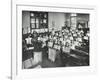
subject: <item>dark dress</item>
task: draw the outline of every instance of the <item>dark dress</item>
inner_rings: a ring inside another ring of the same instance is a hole
[[[42,60],[42,42],[37,40],[37,38],[33,38],[32,41],[33,46],[34,48],[33,53],[32,57],[33,55],[33,62],[36,64],[34,65],[41,64]]]
[[[34,52],[38,52],[42,51],[42,42],[38,41],[38,40],[33,38],[32,41],[32,43],[34,47]]]

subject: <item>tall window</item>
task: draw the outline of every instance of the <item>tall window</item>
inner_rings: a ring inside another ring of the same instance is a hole
[[[70,24],[70,26],[74,29],[76,29],[77,23],[77,14],[76,13],[72,13],[70,16],[70,21],[71,19]]]
[[[48,28],[48,13],[46,12],[30,12],[30,25],[31,29],[39,29]]]

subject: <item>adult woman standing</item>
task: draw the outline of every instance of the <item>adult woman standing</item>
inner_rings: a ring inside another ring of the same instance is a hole
[[[38,33],[37,32],[33,32],[32,39],[32,44],[34,48],[33,53],[33,58],[32,63],[33,65],[37,65],[42,62],[42,42],[38,40]]]

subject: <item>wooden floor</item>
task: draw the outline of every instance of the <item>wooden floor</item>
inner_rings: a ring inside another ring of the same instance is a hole
[[[63,67],[67,67],[71,66],[69,67],[82,66],[89,66],[89,61],[88,63],[89,57],[86,56],[84,57],[81,57],[78,59],[72,56],[69,56],[65,54],[66,55],[62,55],[65,57],[62,58],[61,54],[60,56],[60,51],[58,54],[54,62],[53,62],[49,59],[48,58],[48,54],[49,53],[45,52],[45,50],[43,50],[42,55],[42,62],[39,63],[28,68],[29,69],[33,69],[38,67],[41,68],[39,67],[44,68],[50,68]],[[71,54],[75,54],[75,51],[71,51]],[[83,60],[82,58],[83,58],[85,59]],[[33,55],[29,56],[30,57]],[[78,53],[77,52],[77,54],[78,54]],[[82,54],[82,56],[83,56],[83,55]]]
[[[29,68],[34,68],[39,65],[41,65],[42,68],[49,68],[52,67],[50,68],[55,67],[61,67],[62,65],[62,64],[61,60],[59,56],[56,58],[55,62],[52,62],[52,61],[48,59],[48,57],[47,53],[43,53],[42,60],[42,62],[37,64],[37,65],[31,67]]]

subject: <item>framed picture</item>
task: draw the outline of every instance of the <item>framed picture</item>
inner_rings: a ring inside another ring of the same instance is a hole
[[[12,55],[12,65],[11,63],[12,68],[11,72],[12,80],[19,79],[23,80],[31,78],[32,79],[40,77],[40,78],[47,77],[61,76],[74,75],[74,74],[79,75],[84,75],[94,73],[96,72],[96,46],[95,42],[96,42],[95,38],[96,32],[96,16],[95,18],[96,11],[95,7],[89,6],[81,6],[67,5],[57,4],[53,4],[37,3],[27,3],[23,1],[18,2],[17,0],[12,0]],[[59,46],[60,46],[59,50],[50,52],[48,44],[50,40],[54,42],[55,42],[55,40],[59,42]],[[62,44],[63,40],[65,43],[65,47],[67,44],[71,45],[67,47],[69,47],[70,51],[67,55],[67,53],[64,53],[68,51],[63,52],[62,48]],[[50,61],[49,57],[51,57],[53,60]],[[77,39],[81,38],[81,42]],[[53,52],[55,55],[49,54]],[[48,31],[41,31],[42,29]],[[38,38],[39,36],[40,40],[38,42]],[[70,38],[74,38],[71,41]],[[77,43],[81,43],[78,46]],[[84,36],[85,37],[87,38],[85,40]],[[26,37],[27,39],[27,44],[26,41]],[[45,43],[45,46],[42,45]],[[71,47],[74,46],[74,48]],[[59,39],[61,38],[62,40]]]

